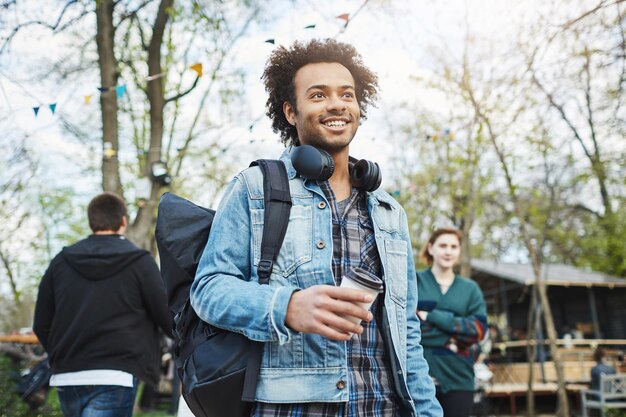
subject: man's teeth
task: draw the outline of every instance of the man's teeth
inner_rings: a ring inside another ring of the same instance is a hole
[[[330,122],[326,122],[325,125],[331,127],[342,127],[346,125],[346,122],[344,121],[328,121]]]

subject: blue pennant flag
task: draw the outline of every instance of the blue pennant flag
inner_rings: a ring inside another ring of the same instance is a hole
[[[98,87],[98,90],[102,93],[108,92],[109,90],[109,88],[107,87]]]
[[[116,88],[117,97],[121,99],[124,95],[126,91],[126,85],[124,84],[122,85],[118,85]]]
[[[41,106],[35,106],[37,107],[33,107],[33,112],[34,110],[35,117],[37,117],[40,107]]]
[[[48,105],[50,106],[49,107],[53,115],[54,115],[56,109],[57,103],[52,103]]]

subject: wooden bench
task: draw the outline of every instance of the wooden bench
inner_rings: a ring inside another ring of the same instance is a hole
[[[587,389],[581,391],[581,405],[583,417],[588,417],[588,410],[593,409],[599,409],[602,417],[604,417],[607,409],[626,409],[626,374],[615,374],[611,375],[603,374],[600,379],[600,391]]]

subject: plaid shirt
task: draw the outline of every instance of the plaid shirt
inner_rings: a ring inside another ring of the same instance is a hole
[[[361,335],[355,335],[350,341],[346,342],[348,366],[348,384],[350,391],[348,403],[312,403],[284,404],[256,403],[251,415],[255,417],[394,417],[396,413],[396,402],[389,366],[390,360],[384,344],[382,336],[377,326],[384,309],[380,307],[381,297],[377,297],[371,308],[374,319],[369,323],[363,323],[364,331]],[[365,193],[353,188],[351,196],[346,200],[338,202],[328,182],[324,181],[320,186],[328,201],[332,212],[332,226],[333,248],[332,271],[336,284],[340,285],[343,272],[351,267],[358,266],[378,276],[382,276],[381,265],[371,220],[368,212]]]

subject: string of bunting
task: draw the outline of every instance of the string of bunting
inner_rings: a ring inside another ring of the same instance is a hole
[[[100,93],[104,94],[114,90],[120,100],[127,91],[127,84],[121,84],[110,87],[106,87],[102,86],[97,88]],[[343,13],[334,17],[343,21],[341,33],[345,30],[350,22],[351,18],[350,13]],[[198,78],[203,76],[203,67],[202,63],[195,63],[188,68],[196,72]],[[149,82],[164,77],[167,72],[162,72],[157,74],[152,74],[146,77],[146,81]],[[225,153],[239,140],[236,140],[220,149],[220,153]],[[92,98],[93,98],[93,94],[83,96],[83,101],[84,105],[89,105]],[[250,124],[248,128],[251,134],[252,131],[257,122],[262,119],[262,116],[258,117]],[[48,105],[53,115],[55,114],[57,103],[55,102]],[[32,107],[36,118],[37,117],[42,106]],[[275,45],[276,41],[275,38],[269,38],[263,42]],[[317,24],[310,24],[304,27],[305,30],[315,29]],[[256,141],[253,137],[248,141],[252,144]],[[361,10],[362,6],[355,15]]]
[[[107,92],[115,91],[118,99],[123,98],[127,91],[127,84],[122,84],[110,87],[105,87],[101,86],[96,89],[102,94],[109,93]],[[198,78],[203,76],[203,63],[195,63],[188,68],[196,72]],[[148,82],[164,77],[167,73],[163,72],[158,74],[150,75],[145,80]],[[89,105],[94,94],[88,94],[83,97],[83,101],[84,105]],[[57,102],[48,104],[48,107],[53,115],[55,114],[57,106]],[[43,105],[33,106],[32,109],[36,118],[39,114],[39,112]]]
[[[350,19],[350,14],[348,13],[344,13],[334,17],[345,21],[344,25],[343,23],[343,28],[347,27],[348,24]],[[263,41],[266,43],[272,44],[273,46],[276,42],[276,38],[270,38]],[[304,29],[314,29],[316,28],[316,24],[310,24],[306,26],[305,25]]]
[[[121,84],[115,86],[107,87],[101,86],[97,88],[101,95],[114,90],[118,98],[119,99],[123,98],[127,91],[127,84]],[[198,78],[203,76],[203,67],[202,63],[195,63],[188,68],[196,72]],[[342,13],[334,18],[336,18],[344,21],[343,28],[345,29],[350,21],[350,13]],[[146,77],[146,81],[150,82],[165,76],[167,72],[162,72],[157,74],[153,74]],[[89,94],[82,97],[84,105],[89,105],[94,95],[93,94]],[[53,115],[55,114],[57,106],[56,102],[48,104],[48,107]],[[43,105],[37,105],[32,108],[35,117],[37,117]],[[277,41],[273,38],[268,38],[264,42],[274,45]],[[316,24],[309,24],[303,28],[306,29],[316,29]],[[253,127],[255,122],[250,127],[251,131]]]

